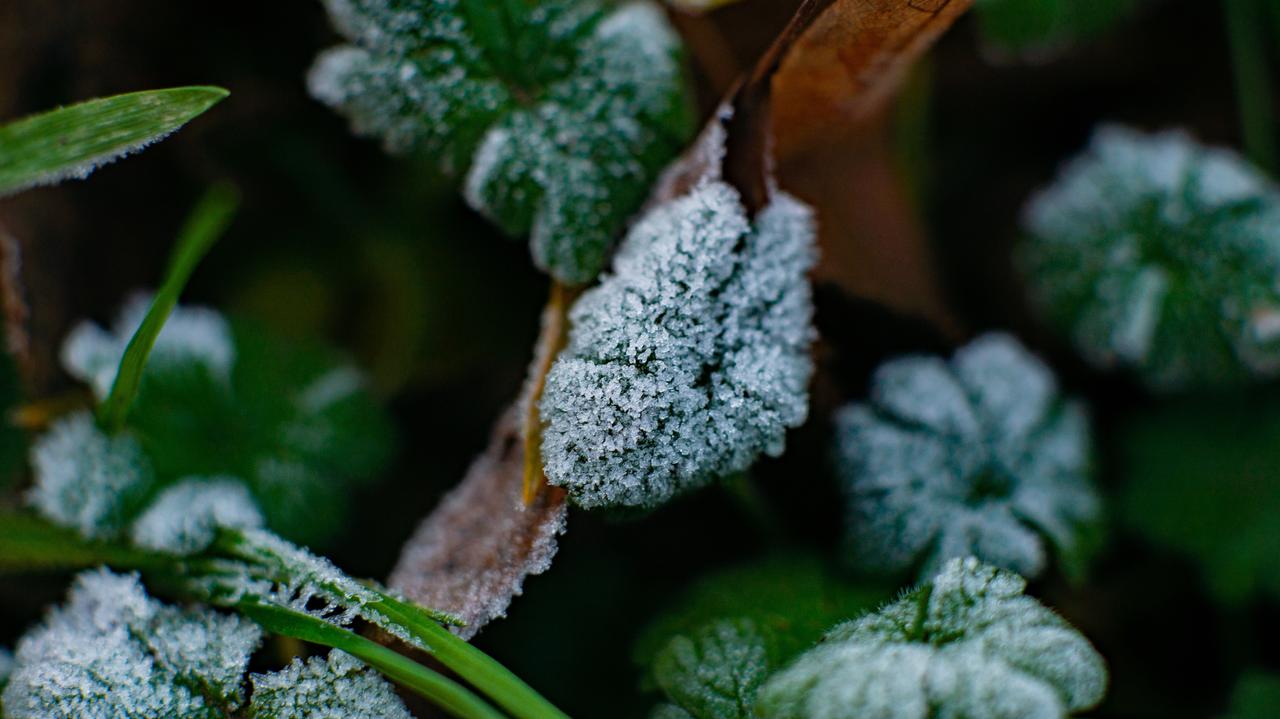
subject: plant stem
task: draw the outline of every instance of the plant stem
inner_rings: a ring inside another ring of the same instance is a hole
[[[567,715],[552,704],[508,669],[494,659],[452,633],[416,606],[383,593],[383,598],[376,608],[403,626],[430,648],[435,658],[472,684],[499,705],[520,719],[568,719]]]
[[[541,453],[541,419],[538,405],[543,393],[546,378],[557,356],[567,343],[569,323],[567,313],[578,293],[575,289],[569,288],[558,281],[552,280],[548,302],[543,312],[541,333],[535,351],[536,357],[534,366],[531,371],[529,391],[524,420],[524,467],[523,500],[526,507],[532,504],[546,483]]]
[[[1260,0],[1224,0],[1225,19],[1235,79],[1235,87],[1245,150],[1249,158],[1260,167],[1272,174],[1276,171],[1276,146],[1273,98],[1264,40],[1266,22]]]

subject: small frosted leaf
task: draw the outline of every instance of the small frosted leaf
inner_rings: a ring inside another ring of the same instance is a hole
[[[244,701],[243,680],[250,656],[260,642],[261,632],[255,624],[236,616],[218,614],[205,609],[182,610],[160,604],[146,595],[135,576],[123,576],[100,570],[79,575],[64,606],[51,611],[44,622],[24,636],[17,648],[14,671],[2,697],[4,715],[10,719],[113,719],[117,717],[171,717],[175,719],[218,719],[235,711]]]
[[[109,537],[121,531],[146,499],[155,482],[153,471],[138,442],[129,434],[107,435],[98,428],[93,417],[88,412],[78,412],[60,420],[33,444],[31,454],[34,484],[27,499],[43,516],[60,525],[73,528],[86,537]]]
[[[1068,164],[1054,184],[1030,200],[1023,220],[1028,236],[1021,257],[1033,299],[1045,318],[1070,338],[1084,357],[1100,368],[1124,367],[1135,371],[1149,388],[1163,392],[1229,385],[1276,375],[1280,365],[1280,285],[1280,190],[1233,152],[1203,147],[1177,131],[1146,135],[1116,126],[1099,128],[1085,154]]]
[[[1142,0],[975,0],[976,14],[988,55],[997,60],[1016,58],[1032,62],[1050,59],[1071,47],[1096,38],[1128,18],[1139,5]]]
[[[213,374],[229,382],[231,370],[235,360],[235,349],[230,326],[222,316],[212,309],[201,307],[175,307],[165,323],[148,358],[148,371],[161,372],[172,367],[194,362],[206,365]],[[109,333],[91,322],[80,322],[67,336],[61,349],[61,361],[68,373],[89,385],[100,401],[106,398],[112,387],[125,348],[141,324],[151,303],[151,294],[139,293],[127,299]]]
[[[212,542],[219,528],[257,528],[263,526],[264,518],[241,479],[227,477],[199,478],[194,477],[185,479],[168,488],[153,500],[147,509],[134,523],[131,533],[133,543],[141,547],[176,554],[189,554],[202,550]]]
[[[971,342],[948,363],[932,358],[906,357],[884,364],[873,376],[870,402],[850,405],[837,414],[836,462],[850,502],[848,548],[854,564],[864,569],[894,573],[919,566],[923,577],[931,575],[948,559],[971,555],[1032,577],[1045,567],[1047,551],[1041,536],[1047,538],[1068,570],[1079,572],[1100,514],[1099,501],[1090,481],[1089,423],[1079,405],[1061,400],[1052,371],[1008,335],[990,334]]]
[[[83,179],[99,166],[139,150],[171,134],[227,96],[227,90],[214,87],[183,87],[163,90],[136,92],[88,101],[36,115],[0,126],[0,197],[34,186],[53,184],[69,178]]]
[[[364,719],[412,719],[391,684],[354,657],[335,649],[330,651],[327,658],[311,657],[305,663],[296,658],[286,668],[267,674],[253,674],[253,691],[247,715],[248,719],[311,719],[347,717],[360,717]]]
[[[807,415],[812,309],[806,273],[815,260],[813,211],[795,199],[779,193],[751,224],[735,190],[722,182],[704,182],[692,191],[647,213],[631,230],[615,258],[613,274],[581,297],[569,313],[573,326],[568,345],[548,375],[540,412],[544,421],[542,452],[549,482],[567,488],[573,500],[583,507],[654,507],[678,495],[750,466],[762,453],[777,457],[784,449],[786,429],[800,425]]]
[[[749,619],[723,619],[700,627],[690,635],[678,635],[656,656],[653,676],[659,688],[677,705],[698,719],[749,719],[756,692],[765,679],[770,668],[768,641],[760,629]]]
[[[765,719],[918,719],[943,716],[953,719],[1063,718],[1096,706],[1106,693],[1106,665],[1087,640],[1054,613],[1022,593],[1026,583],[1017,576],[968,558],[949,561],[934,580],[876,612],[831,629],[824,641],[773,677],[760,689],[756,712]]]
[[[595,279],[622,224],[639,208],[652,181],[682,147],[692,127],[682,77],[680,40],[658,7],[642,1],[611,6],[592,0],[555,0],[539,3],[494,3],[484,0],[387,2],[383,0],[329,0],[325,3],[335,24],[354,44],[323,52],[307,78],[312,95],[348,116],[355,132],[379,137],[390,152],[420,148],[436,157],[443,170],[463,178],[464,194],[469,204],[513,236],[528,233],[535,262],[560,280],[574,285]]]

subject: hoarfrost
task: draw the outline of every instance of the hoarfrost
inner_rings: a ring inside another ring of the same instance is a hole
[[[1091,483],[1089,425],[1082,406],[1060,400],[1053,373],[1009,335],[989,333],[957,352],[950,364],[932,357],[905,357],[883,364],[873,376],[870,402],[850,405],[837,414],[836,464],[850,501],[848,549],[855,566],[875,571],[898,572],[923,563],[922,576],[930,576],[945,560],[971,555],[1026,576],[1036,576],[1046,564],[1043,534],[1070,569],[1078,566],[1088,546],[1087,536],[1100,515],[1100,502]]]
[[[823,642],[770,679],[759,692],[756,710],[763,719],[924,719],[934,717],[1061,719],[1099,704],[1107,688],[1107,671],[1103,660],[1085,638],[1050,610],[1024,594],[1025,580],[968,557],[947,562],[935,579],[876,612],[833,628]]]
[[[391,684],[354,657],[335,649],[325,658],[311,657],[305,663],[296,658],[286,668],[267,674],[253,674],[253,691],[248,714],[249,719],[338,719],[346,717],[360,717],[364,719],[412,719]]]
[[[86,412],[78,412],[59,420],[35,442],[30,453],[35,483],[28,497],[29,502],[45,517],[58,524],[76,529],[85,537],[107,537],[119,532],[145,500],[155,481],[149,462],[136,440],[128,434],[107,435],[99,429],[92,415]]]
[[[242,681],[249,659],[262,637],[258,626],[237,616],[220,614],[204,609],[181,610],[163,605],[148,597],[134,575],[116,575],[104,569],[80,574],[72,588],[66,606],[52,610],[42,625],[29,632],[18,644],[13,674],[3,693],[3,715],[12,719],[116,719],[120,717],[172,717],[176,719],[218,719],[235,710],[244,700]]]
[[[1023,223],[1029,236],[1021,254],[1029,288],[1042,314],[1068,336],[1086,359],[1101,368],[1124,367],[1134,370],[1151,389],[1163,392],[1238,383],[1253,377],[1273,377],[1280,368],[1280,335],[1272,330],[1280,305],[1280,189],[1231,151],[1203,147],[1182,131],[1145,135],[1116,125],[1099,128],[1086,152],[1066,166],[1057,181],[1029,201]]]
[[[578,505],[652,507],[722,476],[746,469],[762,452],[775,457],[783,451],[786,430],[803,422],[807,412],[807,384],[813,368],[808,349],[813,337],[811,299],[805,274],[815,261],[813,211],[790,196],[778,193],[751,225],[737,192],[724,182],[706,180],[688,194],[651,210],[632,228],[615,258],[613,274],[582,296],[569,313],[573,327],[567,347],[549,373],[542,402],[544,467],[551,483],[565,487]]]
[[[204,549],[213,541],[219,528],[262,528],[265,520],[241,479],[233,477],[191,478],[181,480],[161,493],[133,524],[132,539],[134,544],[145,548],[177,554],[190,554]]]

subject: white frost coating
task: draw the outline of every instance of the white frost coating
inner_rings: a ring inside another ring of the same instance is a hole
[[[1165,392],[1235,383],[1280,372],[1280,336],[1259,330],[1258,324],[1280,311],[1280,189],[1235,153],[1201,146],[1183,131],[1146,135],[1121,127],[1100,127],[1086,152],[1066,165],[1058,179],[1029,202],[1022,220],[1029,236],[1021,254],[1033,299],[1045,317],[1071,338],[1083,357],[1101,368],[1125,367],[1135,370],[1150,388]]]
[[[811,298],[806,273],[815,260],[813,212],[797,200],[780,192],[758,216],[753,230],[735,190],[722,182],[704,182],[687,195],[648,212],[631,230],[615,258],[614,273],[580,299],[569,313],[573,326],[568,346],[549,372],[541,408],[544,425],[542,452],[549,481],[567,488],[575,502],[586,507],[613,506],[652,507],[727,474],[745,469],[762,453],[777,456],[783,451],[786,430],[803,422],[807,412],[807,386],[813,368],[808,349],[813,338]]]
[[[1085,638],[1050,610],[1023,594],[1025,583],[1020,577],[969,558],[949,561],[931,582],[878,611],[834,628],[819,645],[773,676],[760,691],[755,712],[765,719],[1013,719],[1060,719],[1096,706],[1106,693],[1107,677],[1105,663]]]
[[[253,674],[253,691],[248,714],[251,719],[343,719],[347,717],[359,717],[363,719],[413,719],[391,684],[354,657],[335,649],[329,652],[327,658],[312,657],[304,663],[296,658],[286,668],[267,674]]]
[[[873,376],[870,403],[849,405],[837,415],[836,461],[850,501],[848,548],[855,566],[876,571],[897,572],[922,564],[922,576],[930,576],[947,559],[974,555],[989,563],[1034,577],[1047,563],[1043,534],[1066,561],[1076,562],[1085,549],[1082,537],[1099,518],[1100,504],[1090,480],[1090,444],[1088,422],[1080,405],[1060,400],[1055,379],[1050,370],[1009,335],[989,333],[957,352],[950,363],[930,357],[906,357],[883,364]]]
[[[181,719],[217,719],[231,714],[244,702],[243,679],[250,656],[260,643],[261,631],[255,624],[234,615],[223,615],[207,610],[183,610],[165,606],[148,597],[135,576],[123,576],[101,570],[80,574],[72,588],[66,606],[52,610],[42,625],[29,632],[17,645],[15,668],[2,696],[3,715],[9,719],[107,719],[154,717]]]
[[[149,293],[137,293],[127,299],[109,333],[91,322],[82,322],[69,333],[61,349],[61,362],[70,375],[89,384],[99,400],[105,399],[110,391],[127,344],[143,321],[152,299]],[[229,324],[220,314],[208,307],[174,307],[157,339],[148,360],[148,367],[164,368],[194,361],[203,363],[213,371],[214,375],[228,382],[235,357],[235,348]]]
[[[359,370],[349,366],[339,366],[328,371],[313,380],[300,391],[297,401],[299,408],[308,413],[318,413],[350,397],[365,388],[366,381],[364,376]]]
[[[35,442],[31,451],[34,484],[27,499],[43,516],[60,525],[73,528],[86,537],[108,537],[122,529],[139,503],[144,500],[155,481],[149,462],[136,440],[126,433],[109,436],[98,428],[93,417],[88,412],[78,412],[60,420]]]
[[[164,490],[134,523],[132,530],[132,542],[140,547],[177,554],[189,554],[202,550],[212,542],[218,528],[261,528],[266,521],[241,479],[233,477],[215,477],[211,478],[189,477]]]

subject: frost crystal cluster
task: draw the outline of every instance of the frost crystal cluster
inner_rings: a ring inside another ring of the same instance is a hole
[[[1280,190],[1231,151],[1201,147],[1181,131],[1147,135],[1119,127],[1100,128],[1084,155],[1070,163],[1056,182],[1031,200],[1023,221],[1029,236],[1022,254],[1031,292],[1045,317],[1068,335],[1087,360],[1103,368],[1122,366],[1135,370],[1152,390],[1169,391],[1237,383],[1255,376],[1274,376],[1280,368]]]
[[[950,561],[932,581],[878,611],[830,630],[823,642],[773,677],[760,689],[755,713],[764,719],[923,719],[936,716],[975,719],[1061,719],[1097,705],[1106,693],[1107,674],[1104,662],[1088,641],[1057,615],[1023,593],[1026,582],[1019,576],[967,559]]]
[[[47,518],[92,537],[120,536],[134,521],[133,538],[148,548],[184,553],[197,551],[211,540],[216,527],[255,527],[264,524],[299,541],[320,542],[339,524],[348,487],[377,473],[387,458],[390,432],[388,419],[365,390],[362,375],[322,349],[282,341],[247,325],[234,325],[210,309],[178,307],[160,332],[122,433],[106,435],[86,412],[61,421],[32,448],[36,481],[30,500]],[[62,358],[69,373],[91,385],[100,401],[109,394],[124,350],[145,314],[150,301],[141,295],[128,302],[111,332],[85,322],[73,330],[63,347]]]
[[[351,716],[366,719],[413,719],[389,683],[354,657],[335,649],[325,659],[314,657],[304,663],[295,658],[290,665],[277,672],[252,675],[253,693],[247,717],[251,719],[343,719]]]
[[[815,260],[813,215],[809,207],[779,192],[751,223],[736,191],[721,181],[704,181],[690,192],[651,211],[632,228],[615,258],[613,273],[579,299],[569,314],[573,326],[568,345],[548,375],[541,411],[544,422],[542,451],[548,480],[568,489],[579,506],[653,507],[722,476],[745,469],[762,453],[775,456],[783,452],[786,429],[801,424],[807,413],[807,386],[811,372],[811,297],[805,274]]]
[[[989,563],[1033,577],[1047,564],[1043,536],[1051,543],[1068,569],[1079,569],[1092,525],[1099,519],[1100,504],[1090,480],[1089,425],[1082,406],[1061,400],[1052,371],[1008,335],[989,333],[960,350],[949,363],[935,357],[905,357],[885,363],[874,374],[869,402],[850,405],[837,414],[836,461],[850,501],[848,547],[855,566],[873,571],[896,572],[923,564],[922,576],[930,576],[948,559],[973,555]]]
[[[603,265],[612,241],[626,219],[638,209],[658,173],[681,148],[692,127],[682,77],[680,41],[658,6],[640,0],[613,6],[595,0],[497,1],[487,0],[325,0],[333,23],[353,43],[329,50],[319,57],[308,79],[312,95],[348,115],[356,133],[381,137],[388,151],[421,149],[436,157],[445,171],[464,177],[467,202],[512,235],[529,233],[535,263],[571,285],[591,281]]]
[[[66,606],[52,610],[43,624],[26,635],[17,646],[14,670],[2,697],[3,715],[9,719],[115,719],[119,717],[165,717],[169,719],[221,719],[244,703],[244,676],[249,659],[262,637],[257,625],[238,617],[220,614],[204,609],[183,610],[162,605],[147,596],[135,576],[120,576],[101,569],[78,576]]]

